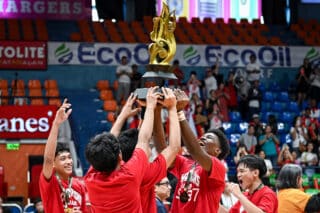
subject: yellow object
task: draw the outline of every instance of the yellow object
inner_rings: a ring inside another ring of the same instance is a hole
[[[176,43],[174,35],[174,31],[176,27],[176,22],[175,11],[170,13],[168,5],[164,1],[161,13],[159,17],[153,17],[153,30],[150,34],[150,38],[154,43],[149,44],[150,64],[164,65],[168,65],[175,55],[176,51]]]

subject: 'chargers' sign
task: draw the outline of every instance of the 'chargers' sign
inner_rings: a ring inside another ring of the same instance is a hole
[[[249,58],[251,54],[255,55],[261,67],[299,67],[302,63],[305,57],[312,55],[312,60],[319,61],[319,47],[315,48],[311,47],[281,46],[243,46],[221,45],[178,45],[175,59],[179,59],[181,66],[209,66],[215,63],[217,58],[220,58],[221,66],[230,67],[238,67],[245,66],[249,62]],[[48,55],[49,65],[67,64],[74,65],[118,65],[122,56],[127,56],[130,64],[147,65],[149,62],[148,44],[117,44],[95,43],[71,43],[49,42],[48,47]]]

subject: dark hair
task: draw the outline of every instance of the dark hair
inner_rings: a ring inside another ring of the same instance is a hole
[[[69,152],[70,154],[70,150],[69,147],[67,143],[58,142],[56,147],[55,156],[56,158],[57,156],[57,155],[63,152]]]
[[[297,116],[294,116],[292,123],[293,128],[295,126],[298,119],[299,118],[301,117],[299,115],[295,115]]]
[[[130,129],[128,129],[120,133],[118,138],[122,155],[122,159],[126,162],[130,159],[132,155],[138,140],[138,133],[139,133],[138,129],[134,128]]]
[[[190,77],[192,75],[197,75],[196,71],[191,71],[190,73]]]
[[[216,135],[218,137],[221,151],[221,153],[216,157],[221,160],[221,159],[225,159],[229,153],[230,152],[230,148],[228,140],[224,133],[221,130],[217,129],[211,129],[206,132],[208,133],[212,133]]]
[[[281,169],[278,175],[277,182],[276,180],[276,185],[277,189],[295,188],[299,188],[298,182],[298,178],[301,177],[302,177],[302,170],[300,166],[299,165],[291,164],[285,164]]]
[[[267,170],[266,164],[265,163],[263,159],[255,155],[254,155],[248,154],[250,155],[246,155],[241,158],[240,159],[238,162],[236,167],[238,168],[239,165],[242,164],[250,170],[252,170],[251,171],[256,169],[259,170],[259,178],[262,179],[262,177],[266,174]]]
[[[110,133],[102,133],[97,135],[93,138],[91,140],[87,145],[85,152],[86,157],[88,161],[92,166],[95,170],[103,172],[112,172],[116,167],[118,163],[118,157],[120,152],[120,148],[118,139],[113,135]]]

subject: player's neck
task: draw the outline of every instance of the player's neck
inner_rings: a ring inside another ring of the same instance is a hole
[[[250,188],[249,191],[250,194],[254,194],[255,192],[259,190],[264,186],[261,180],[258,180],[254,182]]]

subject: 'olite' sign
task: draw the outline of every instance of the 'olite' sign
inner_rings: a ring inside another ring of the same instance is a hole
[[[57,107],[53,106],[0,106],[0,139],[40,139],[47,138],[52,124]]]

